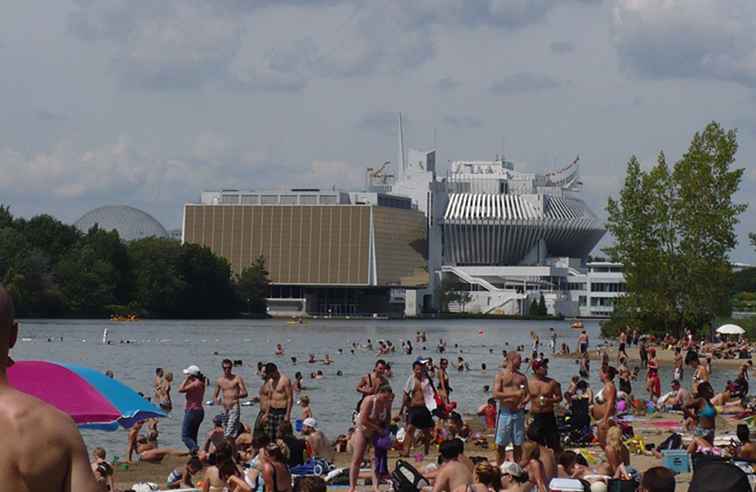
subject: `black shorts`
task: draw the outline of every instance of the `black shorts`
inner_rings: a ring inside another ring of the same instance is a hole
[[[423,430],[432,429],[435,425],[430,411],[424,406],[413,406],[408,409],[407,418],[408,424]]]
[[[533,418],[530,424],[531,433],[533,433],[538,436],[542,436],[546,446],[553,450],[557,451],[561,449],[559,429],[558,428],[556,419],[554,413],[533,413]]]
[[[588,349],[588,344],[586,343],[581,343],[580,346],[580,350],[581,354],[584,353],[586,353]]]
[[[619,352],[625,352],[625,343],[620,343],[619,346]]]

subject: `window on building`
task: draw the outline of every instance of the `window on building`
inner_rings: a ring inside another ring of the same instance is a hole
[[[586,290],[586,284],[584,283],[568,283],[567,286],[568,290],[573,291],[582,291]]]
[[[239,202],[240,195],[236,194],[224,194],[222,195],[221,196],[221,201],[219,201],[223,204],[238,204]]]
[[[278,204],[278,195],[262,195],[261,198],[261,203],[267,205],[274,204]]]
[[[300,204],[307,205],[313,205],[317,204],[317,195],[300,195],[299,200],[300,200]]]
[[[280,203],[282,204],[289,205],[293,205],[297,204],[297,196],[295,195],[281,195],[280,198]]]
[[[579,306],[583,307],[587,305],[587,296],[579,296]]]
[[[260,200],[259,195],[242,195],[241,203],[244,204],[259,204]]]
[[[337,204],[337,196],[335,195],[320,195],[319,200],[320,204]]]

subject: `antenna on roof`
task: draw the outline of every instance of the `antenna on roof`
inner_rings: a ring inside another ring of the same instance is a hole
[[[398,175],[400,180],[403,179],[406,167],[405,161],[404,138],[402,120],[402,114],[400,111],[398,114]]]

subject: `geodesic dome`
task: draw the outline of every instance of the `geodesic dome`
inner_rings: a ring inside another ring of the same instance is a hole
[[[153,217],[144,211],[128,206],[117,205],[113,206],[104,206],[90,211],[83,215],[73,226],[85,233],[96,224],[103,230],[116,230],[122,240],[128,241],[150,237],[168,237],[167,230]]]

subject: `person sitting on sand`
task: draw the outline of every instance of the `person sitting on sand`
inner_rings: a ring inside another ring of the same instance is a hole
[[[695,424],[694,437],[691,443],[688,447],[688,451],[691,455],[697,452],[705,452],[712,449],[714,445],[715,429],[715,418],[717,413],[715,408],[711,401],[713,397],[713,390],[711,386],[708,382],[699,382],[693,401],[684,407],[684,412]]]
[[[439,447],[439,453],[443,460],[443,464],[436,474],[432,492],[447,492],[456,491],[458,488],[467,486],[472,483],[473,476],[471,471],[465,463],[460,458],[464,449],[462,441],[458,439],[451,439],[441,443]]]
[[[531,492],[533,487],[529,480],[528,475],[517,463],[506,461],[501,464],[499,468],[501,479],[501,490],[505,492]]]
[[[166,489],[194,488],[192,481],[192,477],[204,468],[198,456],[192,456],[183,467],[174,468],[168,476],[166,480]]]
[[[622,436],[622,430],[617,426],[613,426],[607,431],[606,444],[603,449],[606,455],[607,460],[599,468],[599,473],[605,475],[619,479],[628,480],[630,477],[626,469],[630,464],[630,454],[627,446],[623,443]]]
[[[737,462],[737,458],[752,461],[756,460],[756,443],[750,442],[750,432],[748,426],[745,424],[738,424],[736,432],[739,441],[740,441],[739,445],[735,446],[731,449],[731,453]]]
[[[494,492],[498,491],[501,485],[501,476],[498,468],[486,461],[484,461],[475,466],[473,474],[473,483],[459,486],[454,492]]]
[[[278,441],[269,443],[264,449],[262,454],[263,470],[262,474],[265,485],[265,492],[291,492],[291,477],[286,464],[287,459],[285,445],[280,440]]]
[[[673,390],[660,400],[661,406],[670,408],[674,410],[680,410],[692,400],[692,397],[689,391],[681,386],[680,381],[674,379],[671,383],[671,390]]]
[[[100,490],[101,492],[115,491],[114,478],[114,471],[111,465],[106,460],[106,452],[102,447],[98,447],[93,450],[93,460],[91,464],[92,470]]]
[[[522,446],[522,456],[519,463],[522,468],[527,474],[529,481],[532,486],[534,491],[541,492],[547,492],[547,483],[545,479],[546,475],[543,462],[540,459],[540,448],[538,444],[532,441],[525,441]]]
[[[206,440],[202,449],[207,453],[211,453],[214,452],[218,445],[225,440],[223,415],[219,414],[213,418],[213,428],[208,433]]]
[[[242,492],[252,492],[251,487],[245,482],[240,468],[233,459],[233,448],[230,440],[226,440],[213,452],[213,460],[214,464],[205,470],[202,485],[202,492],[223,492],[227,491]]]
[[[160,463],[167,456],[185,457],[191,454],[189,451],[183,451],[173,448],[157,448],[152,444],[149,443],[146,437],[142,436],[137,439],[136,446],[128,456],[128,463],[132,463],[133,453],[135,450],[136,454],[136,462]]]

